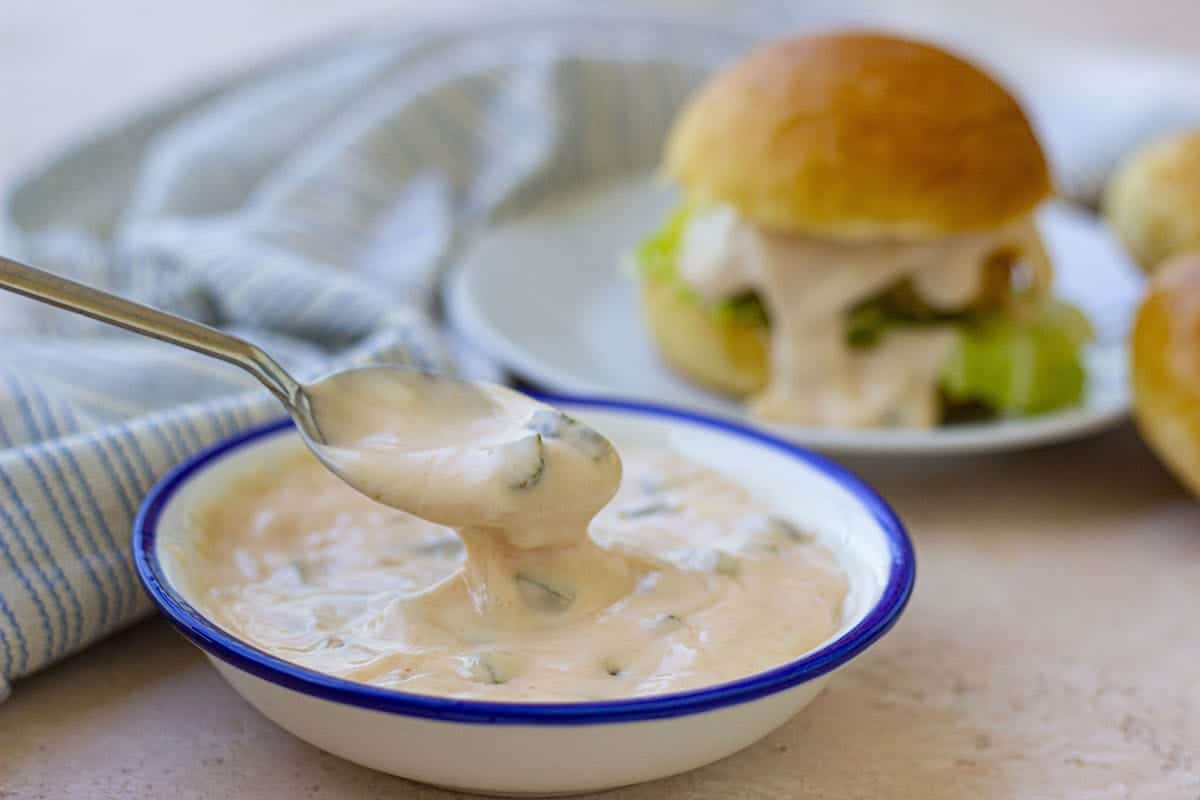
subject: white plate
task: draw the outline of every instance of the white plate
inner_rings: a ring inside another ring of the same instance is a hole
[[[451,274],[446,286],[446,307],[453,327],[518,376],[554,391],[655,401],[725,415],[750,423],[739,404],[698,387],[677,376],[660,361],[640,319],[634,283],[621,265],[632,246],[657,226],[674,200],[673,191],[641,176],[584,188],[483,233]],[[1089,384],[1082,407],[1039,417],[923,430],[838,429],[756,424],[796,443],[829,451],[860,454],[982,452],[1026,447],[1074,438],[1112,426],[1125,416],[1128,406],[1123,337],[1141,286],[1136,270],[1097,220],[1072,206],[1051,204],[1040,212],[1038,220],[1058,273],[1056,293],[1082,306],[1097,326],[1100,341],[1088,350]]]

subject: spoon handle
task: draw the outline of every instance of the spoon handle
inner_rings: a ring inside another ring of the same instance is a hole
[[[199,323],[102,291],[0,255],[0,288],[149,337],[180,346],[229,362],[250,372],[289,408],[293,408],[301,393],[301,387],[281,366],[258,347],[240,338]]]

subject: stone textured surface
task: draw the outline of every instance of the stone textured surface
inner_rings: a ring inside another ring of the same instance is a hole
[[[918,590],[902,623],[794,722],[745,752],[689,775],[605,795],[612,798],[807,797],[827,800],[1049,798],[1200,800],[1200,504],[1185,495],[1127,429],[1084,442],[985,461],[945,461],[921,470],[880,462],[855,464],[884,491],[911,527],[921,557]],[[195,649],[155,619],[26,682],[0,710],[0,798],[163,798],[448,797],[442,792],[364,770],[317,751],[267,723],[228,689]],[[397,6],[385,0],[218,0],[190,6],[127,0],[98,4],[77,0],[7,0],[0,15],[0,97],[8,104],[0,134],[0,179],[13,175],[17,163],[135,100]],[[1187,45],[1200,23],[1200,7],[1189,0],[1142,5],[1120,0],[1071,0],[1049,8],[1032,0],[1013,0],[1005,15],[1043,6],[1049,23],[1084,33]],[[946,5],[930,0],[913,0],[912,7],[928,10]],[[478,5],[455,0],[438,4],[453,11]]]

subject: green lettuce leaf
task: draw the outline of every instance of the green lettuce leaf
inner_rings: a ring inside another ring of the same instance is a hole
[[[850,312],[847,323],[847,338],[852,347],[867,348],[874,346],[890,328],[908,323],[904,320],[889,314],[885,306],[878,302],[869,302],[860,305]]]
[[[946,312],[925,305],[916,294],[908,280],[902,282],[861,303],[851,310],[847,322],[847,337],[851,345],[858,347],[869,347],[875,345],[886,332],[896,327],[935,324],[965,324],[976,318],[977,311],[960,311]]]
[[[681,202],[666,218],[661,226],[640,243],[635,252],[635,259],[642,274],[649,278],[677,280],[676,260],[684,232],[693,212],[692,205]]]
[[[655,232],[645,238],[634,253],[634,258],[642,274],[648,278],[673,283],[677,291],[696,302],[701,302],[692,288],[681,280],[676,266],[683,237],[683,233],[697,208],[695,204],[684,202],[675,207]],[[748,292],[707,306],[710,313],[723,322],[730,322],[757,327],[767,325],[767,310],[754,292]]]
[[[963,325],[954,350],[942,373],[942,387],[949,397],[956,401],[982,403],[1002,416],[1034,415],[1079,404],[1083,396],[1086,376],[1082,361],[1082,348],[1092,337],[1091,326],[1081,311],[1063,302],[1046,301],[1018,310],[1024,313],[989,316]]]
[[[764,306],[756,293],[748,293],[716,303],[710,307],[712,313],[720,320],[727,320],[749,326],[769,326],[769,319]]]

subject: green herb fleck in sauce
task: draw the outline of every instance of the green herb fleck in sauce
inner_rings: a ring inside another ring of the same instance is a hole
[[[642,620],[642,627],[657,634],[664,634],[676,630],[681,627],[683,623],[681,618],[675,614],[667,613],[659,613]]]
[[[558,439],[579,450],[594,460],[600,461],[612,454],[612,447],[608,440],[590,427],[559,411],[552,409],[540,409],[533,413],[526,424],[527,428],[548,439]]]
[[[609,657],[601,660],[601,667],[609,676],[616,677],[621,675],[624,669],[621,663],[613,657]]]
[[[531,608],[548,613],[559,613],[565,611],[575,601],[575,592],[567,588],[555,586],[544,580],[524,574],[516,574],[515,581],[523,597]]]
[[[507,444],[500,449],[504,458],[504,478],[511,489],[518,490],[526,490],[536,487],[543,476],[545,469],[545,460],[541,434],[535,434]]]
[[[667,502],[663,500],[655,499],[642,504],[619,510],[617,515],[623,519],[638,519],[660,514],[680,512],[681,507]]]

